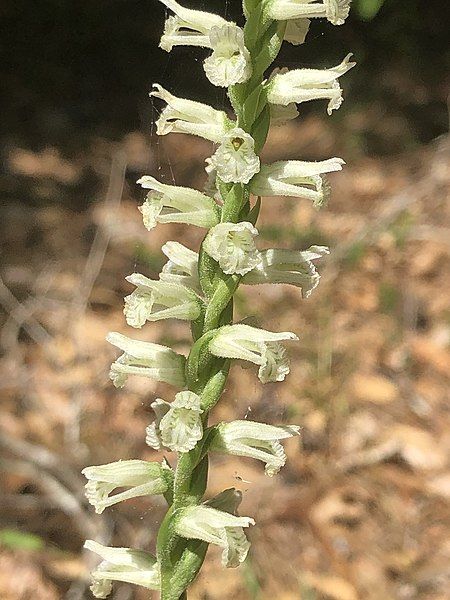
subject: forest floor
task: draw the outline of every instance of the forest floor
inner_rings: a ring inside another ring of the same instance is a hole
[[[332,253],[318,266],[323,280],[309,299],[303,301],[297,288],[284,286],[241,288],[236,299],[236,318],[270,329],[296,331],[301,341],[289,347],[293,370],[283,384],[260,385],[253,370],[234,365],[224,398],[214,412],[214,420],[244,418],[302,425],[302,437],[287,442],[288,464],[276,478],[268,479],[259,464],[232,457],[213,458],[208,494],[233,486],[245,492],[240,514],[253,516],[258,524],[248,532],[252,543],[250,558],[241,569],[223,571],[218,550],[210,548],[204,568],[189,597],[194,600],[247,599],[308,600],[445,600],[450,588],[450,397],[450,143],[444,138],[395,156],[371,157],[350,148],[344,131],[336,131],[314,116],[274,131],[264,159],[295,158],[318,159],[344,155],[349,163],[342,173],[329,177],[334,191],[328,208],[317,213],[305,200],[265,198],[258,225],[262,247],[306,248],[313,244],[329,244]],[[6,174],[0,181],[0,194],[9,196],[0,220],[1,254],[0,303],[4,310],[0,335],[0,443],[2,478],[0,532],[0,597],[4,600],[90,599],[88,574],[96,559],[80,552],[86,537],[112,544],[152,549],[165,506],[159,499],[143,498],[121,504],[97,517],[83,498],[82,467],[125,458],[157,459],[157,454],[144,445],[144,429],[151,419],[150,403],[159,395],[169,398],[170,388],[133,377],[122,391],[112,388],[107,371],[116,353],[103,339],[111,329],[188,351],[190,330],[183,322],[161,322],[130,333],[123,320],[122,301],[129,288],[123,278],[135,269],[155,277],[163,263],[160,244],[173,238],[196,250],[203,231],[183,226],[160,226],[150,234],[143,228],[137,206],[143,195],[134,182],[143,173],[174,175],[178,184],[203,186],[203,159],[211,153],[210,144],[178,136],[155,143],[136,131],[117,143],[92,139],[83,151],[68,158],[52,147],[39,152],[9,148]],[[124,585],[115,586],[114,600],[145,599],[148,594]]]

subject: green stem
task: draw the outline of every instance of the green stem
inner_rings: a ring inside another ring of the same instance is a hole
[[[208,413],[219,400],[225,386],[230,362],[210,356],[208,346],[216,328],[232,322],[233,308],[233,298],[242,277],[224,275],[217,264],[201,248],[199,259],[199,277],[207,303],[205,314],[192,326],[194,343],[187,361],[186,375],[189,389],[200,395],[204,416],[204,435],[193,450],[179,456],[175,473],[173,501],[161,525],[157,541],[157,554],[161,567],[161,600],[187,600],[187,588],[197,575],[203,563],[208,545],[202,541],[181,539],[175,532],[175,522],[179,511],[200,503],[206,490],[208,471],[208,449],[212,429],[207,429]],[[247,21],[244,31],[247,46],[251,54],[254,74],[247,83],[237,85],[229,88],[229,96],[237,116],[237,124],[251,134],[255,140],[255,152],[260,152],[265,142],[270,122],[270,113],[262,83],[265,72],[277,55],[284,35],[284,25],[267,21],[263,12],[264,3],[259,0],[245,0],[244,5]],[[250,185],[228,184],[218,181],[218,186],[223,202],[221,222],[236,222],[250,220],[254,223],[258,217],[260,200],[250,209]]]

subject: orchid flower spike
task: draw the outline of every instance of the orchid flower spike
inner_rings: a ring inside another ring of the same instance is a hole
[[[222,560],[223,566],[233,568],[239,566],[246,558],[250,545],[242,529],[254,524],[254,520],[248,517],[241,517],[204,505],[191,506],[181,510],[175,525],[175,531],[179,536],[189,539],[197,539],[223,547]]]
[[[163,494],[173,485],[173,471],[165,464],[136,460],[125,460],[103,465],[86,467],[82,472],[88,481],[85,487],[85,494],[90,504],[94,506],[96,514],[101,514],[105,509],[122,501],[141,496]],[[110,495],[115,488],[129,488],[122,492]]]
[[[119,581],[138,585],[151,590],[158,590],[160,587],[160,571],[159,566],[155,558],[147,552],[139,550],[133,550],[129,548],[108,547],[100,544],[92,540],[87,540],[84,545],[85,548],[99,555],[104,560],[91,572],[92,581],[91,590],[95,598],[105,599],[112,592],[112,581]]]
[[[281,161],[268,165],[263,165],[260,172],[252,181],[251,186],[252,193],[259,196],[288,196],[305,198],[311,200],[315,207],[319,208],[327,202],[330,194],[330,187],[326,179],[322,175],[329,172],[340,171],[345,163],[341,158],[332,158],[327,160],[315,162],[297,161]]]
[[[219,222],[220,209],[212,198],[194,189],[164,184],[150,176],[143,176],[136,182],[146,189],[150,189],[145,202],[139,209],[143,216],[144,225],[149,232],[159,223],[184,223],[206,228],[210,228]]]
[[[298,69],[275,75],[271,81],[267,84],[267,99],[270,104],[279,104],[286,106],[292,102],[299,103],[319,99],[329,99],[327,111],[329,115],[340,107],[343,101],[342,90],[339,84],[338,79],[352,68],[356,63],[350,61],[352,54],[348,54],[342,62],[336,67],[324,70],[316,69]]]
[[[320,275],[312,262],[329,254],[329,248],[322,246],[312,246],[307,251],[302,251],[283,249],[269,249],[260,252],[260,261],[257,266],[243,277],[242,282],[244,284],[254,285],[266,283],[277,284],[289,284],[301,288],[303,298],[308,298],[312,292],[318,285],[320,280]]]
[[[210,82],[214,85],[224,87],[247,81],[250,77],[252,72],[250,55],[244,43],[244,34],[241,28],[217,15],[206,12],[184,8],[173,0],[160,0],[176,14],[167,19],[164,32],[160,44],[161,48],[170,52],[174,46],[183,45],[205,47],[212,49],[212,55],[204,61],[204,70]]]
[[[293,19],[318,18],[326,18],[334,25],[342,25],[345,21],[349,14],[351,0],[322,0],[322,3],[318,0],[270,0],[268,4],[268,13],[271,18],[282,21]]]
[[[258,377],[262,383],[283,381],[290,370],[285,348],[279,342],[285,340],[299,340],[295,333],[287,332],[275,333],[242,324],[236,324],[221,327],[211,341],[209,345],[209,351],[214,355],[219,357],[240,359],[249,361],[259,366]]]
[[[125,279],[138,288],[125,298],[124,314],[128,325],[135,328],[140,328],[148,321],[152,322],[172,318],[191,321],[199,317],[201,310],[201,301],[194,291],[185,286],[177,284],[151,280],[140,274],[134,273]]]
[[[215,169],[219,178],[226,183],[243,183],[247,184],[260,169],[260,160],[254,151],[255,143],[252,137],[243,130],[239,128],[235,128],[223,135],[220,141],[220,145],[213,156],[207,160],[207,173]]]
[[[166,346],[131,339],[117,332],[110,332],[106,338],[108,342],[122,350],[123,354],[111,365],[110,377],[115,387],[120,388],[124,386],[129,375],[137,375],[164,382],[179,388],[185,387],[185,357],[178,354]]]
[[[229,119],[225,112],[217,110],[205,104],[190,100],[179,98],[173,95],[158,84],[154,84],[150,96],[162,99],[168,105],[164,108],[156,122],[157,130],[157,135],[166,135],[170,133],[182,133],[198,136],[216,143],[219,143],[227,132],[234,127],[234,122]]]
[[[169,283],[181,284],[190,288],[200,293],[201,289],[198,274],[198,253],[191,250],[180,243],[175,241],[168,241],[161,247],[162,251],[169,260],[163,267],[160,276],[160,280]]]
[[[236,274],[243,275],[253,269],[260,261],[259,255],[254,242],[254,237],[259,234],[255,227],[249,222],[241,222],[237,223],[221,223],[212,228],[209,232],[204,241],[203,247],[206,253],[218,262],[220,267],[225,274]]]
[[[201,418],[202,410],[200,404],[200,396],[190,391],[185,391],[177,393],[174,400],[171,404],[159,398],[151,405],[156,415],[156,420],[146,428],[146,444],[156,450],[160,450],[163,446],[177,452],[184,453],[192,450],[203,435],[203,427]]]
[[[211,450],[232,455],[241,456],[260,460],[265,463],[265,472],[270,477],[277,474],[286,461],[286,455],[279,440],[289,438],[299,434],[300,430],[299,426],[276,426],[244,420],[222,423],[214,427],[215,433],[210,446]]]

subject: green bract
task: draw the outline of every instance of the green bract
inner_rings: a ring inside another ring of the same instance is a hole
[[[224,567],[239,567],[251,548],[244,530],[255,523],[252,518],[237,515],[242,493],[232,487],[205,501],[210,451],[264,462],[266,475],[275,476],[287,460],[282,441],[300,434],[298,425],[274,425],[239,419],[208,427],[209,414],[221,397],[232,361],[241,360],[256,364],[261,383],[282,382],[291,371],[285,342],[299,340],[295,333],[269,331],[233,321],[233,297],[239,285],[284,284],[298,286],[306,299],[318,285],[320,277],[314,262],[330,253],[325,246],[312,246],[308,249],[260,248],[256,223],[261,206],[272,196],[289,196],[309,200],[318,208],[326,204],[331,190],[325,174],[341,170],[345,162],[338,157],[316,162],[287,159],[264,165],[260,156],[271,126],[281,125],[298,117],[297,105],[310,100],[327,99],[329,115],[343,103],[340,78],[354,66],[350,53],[338,66],[328,69],[272,69],[283,41],[296,45],[305,43],[311,19],[322,18],[341,26],[349,14],[350,0],[243,0],[244,28],[215,14],[183,7],[175,0],[160,0],[169,11],[159,45],[164,51],[178,53],[178,46],[197,46],[204,55],[203,69],[212,85],[227,88],[230,110],[221,110],[194,100],[179,98],[156,83],[150,95],[164,103],[156,123],[156,135],[183,134],[198,136],[212,143],[211,156],[206,159],[205,192],[159,181],[147,174],[137,182],[149,192],[140,208],[144,225],[150,232],[161,223],[180,223],[208,229],[199,248],[191,249],[176,241],[168,241],[161,249],[168,260],[157,280],[135,273],[126,279],[135,287],[124,300],[127,325],[139,329],[156,320],[176,319],[190,323],[193,341],[187,358],[154,341],[138,341],[118,333],[109,333],[107,340],[123,352],[111,366],[111,380],[121,389],[130,375],[139,375],[170,384],[181,390],[165,400],[158,398],[150,404],[156,416],[146,429],[146,444],[155,452],[177,453],[166,463],[129,460],[86,468],[86,495],[98,513],[117,503],[145,495],[163,495],[169,506],[157,535],[156,558],[146,551],[106,547],[89,540],[85,546],[104,559],[92,573],[94,596],[104,599],[111,591],[113,581],[123,581],[159,590],[161,600],[187,600],[188,588],[201,569],[209,543],[221,547]]]

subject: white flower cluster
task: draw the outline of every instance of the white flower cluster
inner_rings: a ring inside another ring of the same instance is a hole
[[[155,124],[158,136],[174,133],[198,136],[215,144],[215,151],[206,161],[206,170],[215,189],[206,192],[164,183],[147,174],[137,181],[149,193],[139,210],[149,232],[159,224],[182,223],[207,229],[200,254],[176,241],[167,241],[161,249],[168,260],[156,280],[135,272],[126,279],[135,288],[125,299],[124,314],[128,325],[139,330],[148,322],[174,318],[192,323],[196,341],[206,340],[200,351],[214,364],[240,359],[257,365],[261,383],[282,382],[289,373],[289,362],[284,342],[299,340],[293,332],[273,332],[240,323],[202,329],[215,296],[206,290],[204,269],[213,269],[212,288],[219,281],[231,290],[236,282],[248,285],[289,284],[298,287],[307,299],[321,279],[314,263],[330,252],[326,246],[312,246],[306,250],[258,249],[254,210],[249,210],[251,195],[259,197],[286,196],[308,199],[317,209],[325,204],[331,191],[325,175],[341,170],[345,162],[338,157],[316,162],[289,160],[262,165],[259,155],[261,145],[255,132],[239,115],[235,121],[224,112],[199,102],[176,97],[157,83],[149,95],[165,103]],[[207,414],[210,408],[198,387],[190,384],[192,351],[188,358],[166,346],[147,341],[136,340],[112,331],[106,339],[123,353],[111,364],[110,377],[116,388],[124,387],[129,376],[139,376],[176,387],[176,392],[171,402],[158,398],[151,404],[156,418],[146,429],[146,444],[155,451],[166,450],[190,458],[202,450],[260,460],[270,477],[278,473],[287,460],[281,441],[300,434],[298,425],[271,425],[242,419],[208,427]],[[215,14],[183,7],[175,0],[159,0],[170,10],[159,47],[168,52],[177,46],[194,46],[210,49],[202,67],[212,85],[228,88],[231,100],[235,88],[242,91],[248,83],[251,95],[259,94],[254,110],[262,103],[274,126],[298,117],[298,104],[315,99],[328,100],[328,114],[339,108],[343,100],[339,78],[354,66],[350,53],[338,66],[328,69],[276,69],[267,79],[249,49],[255,46],[247,31]],[[241,493],[230,488],[211,500],[194,505],[184,503],[172,514],[171,533],[177,536],[220,546],[223,566],[236,567],[246,558],[250,545],[243,530],[254,524],[253,518],[237,515]],[[170,503],[176,491],[178,473],[164,459],[161,463],[141,460],[127,460],[84,468],[87,498],[98,514],[121,501],[162,494]],[[114,580],[131,583],[164,592],[164,571],[155,556],[140,550],[107,547],[90,540],[84,546],[101,557],[102,561],[92,573],[92,593],[98,598],[107,598]],[[348,16],[350,0],[265,0],[261,13],[262,33],[269,23],[277,26],[288,43],[303,44],[312,18],[325,18],[334,25],[341,25]],[[232,217],[226,211],[226,197],[235,191],[242,204]]]

